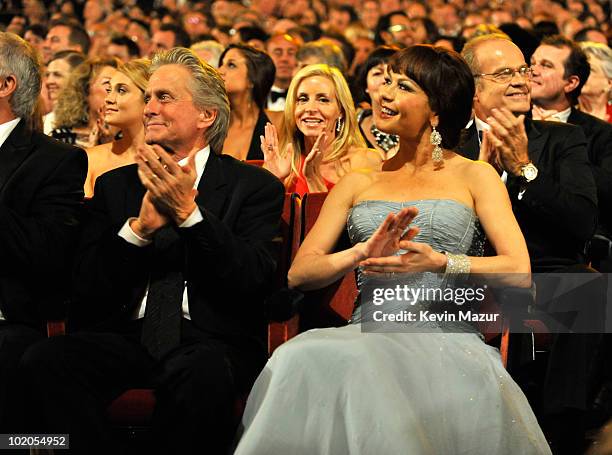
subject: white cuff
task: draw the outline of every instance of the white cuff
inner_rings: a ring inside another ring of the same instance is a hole
[[[128,242],[134,245],[139,247],[143,247],[148,245],[152,243],[152,240],[145,239],[139,236],[131,229],[130,225],[130,221],[137,218],[132,217],[127,220],[122,227],[118,233],[118,235]]]
[[[179,225],[179,228],[189,228],[203,220],[203,217],[201,212],[197,206],[196,207],[192,213],[186,218],[184,222]]]

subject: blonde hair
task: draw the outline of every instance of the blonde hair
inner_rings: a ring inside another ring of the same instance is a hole
[[[120,65],[116,70],[129,78],[143,94],[143,100],[144,98],[144,93],[147,88],[150,75],[149,70],[151,65],[151,61],[146,58],[135,59]]]
[[[94,59],[88,59],[74,68],[70,74],[65,86],[61,91],[58,97],[56,106],[54,110],[55,114],[55,125],[58,127],[69,128],[87,126],[89,122],[89,105],[88,98],[91,82],[95,80],[103,68],[109,66],[117,69],[118,60],[114,58],[102,59],[96,58]]]
[[[307,66],[298,71],[293,78],[288,90],[284,115],[284,123],[279,145],[282,156],[286,156],[291,143],[293,150],[293,155],[291,159],[292,172],[285,183],[289,186],[300,173],[301,157],[304,150],[304,137],[301,131],[297,128],[294,115],[298,88],[305,79],[316,76],[325,77],[333,83],[338,104],[343,122],[342,130],[337,133],[331,145],[331,152],[324,159],[323,163],[337,162],[346,155],[351,147],[358,147],[365,148],[366,144],[358,127],[354,105],[348,85],[341,72],[337,69],[324,64],[318,64]]]

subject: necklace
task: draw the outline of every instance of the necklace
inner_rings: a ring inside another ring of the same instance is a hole
[[[378,146],[382,148],[386,152],[388,152],[394,148],[399,144],[399,139],[398,135],[388,134],[381,131],[372,123],[370,130],[375,139]]]

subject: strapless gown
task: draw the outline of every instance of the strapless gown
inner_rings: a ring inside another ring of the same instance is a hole
[[[310,330],[289,341],[276,350],[259,376],[250,394],[237,437],[236,454],[280,455],[317,454],[342,455],[442,455],[551,454],[550,449],[525,396],[503,367],[498,350],[485,344],[477,332],[443,323],[426,331],[373,333],[362,330],[363,309],[368,306],[363,303],[355,309],[351,323],[344,327]],[[415,241],[429,243],[434,249],[476,255],[482,252],[483,238],[474,210],[452,200],[422,200],[403,203],[384,201],[365,201],[353,206],[346,224],[353,244],[368,239],[390,211],[396,212],[406,206],[417,206],[420,212],[414,222],[421,229]],[[432,284],[443,276],[425,272],[420,278],[396,276],[391,280],[413,279],[411,285]],[[363,288],[369,278],[358,274],[358,284]]]

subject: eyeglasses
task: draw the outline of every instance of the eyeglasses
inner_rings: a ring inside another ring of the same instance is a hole
[[[498,72],[492,73],[482,73],[472,75],[475,77],[490,77],[497,82],[502,83],[506,83],[511,81],[515,73],[518,73],[521,77],[530,79],[533,72],[532,68],[526,65],[524,65],[515,69],[510,68],[506,68]]]
[[[388,32],[393,33],[398,33],[407,30],[416,31],[418,28],[418,24],[411,24],[407,25],[403,24],[398,24],[396,25],[390,26],[387,30]]]

